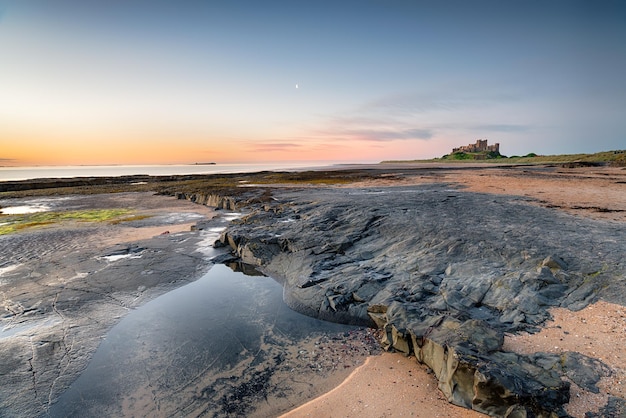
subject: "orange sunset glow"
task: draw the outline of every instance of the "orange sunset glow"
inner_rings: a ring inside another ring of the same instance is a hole
[[[302,10],[280,2],[246,5],[190,1],[175,7],[168,2],[60,2],[0,0],[0,166],[119,164],[186,164],[200,161],[231,162],[322,161],[371,162],[441,157],[454,147],[483,137],[500,144],[504,155],[594,152],[624,147],[626,105],[626,64],[623,37],[625,26],[609,8],[598,7],[593,22],[582,2],[569,2],[564,6],[495,4],[486,9],[455,1],[455,8],[419,2],[400,2],[387,6],[372,1],[365,7],[311,3]]]

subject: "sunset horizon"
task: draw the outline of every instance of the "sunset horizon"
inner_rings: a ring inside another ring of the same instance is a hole
[[[626,0],[86,0],[0,0],[0,289],[3,301],[0,335],[0,417],[348,417],[614,417],[626,412],[626,111]]]
[[[395,1],[385,4],[373,1],[319,2],[297,5],[279,0],[260,3],[187,0],[176,5],[162,1],[105,2],[0,0],[0,165],[187,164],[196,162],[329,161],[361,162],[426,159],[443,156],[453,148],[482,138],[501,143],[504,155],[586,153],[623,148],[626,141],[626,50],[623,40],[626,35],[619,3],[572,1],[505,3],[487,0],[470,3],[454,0],[439,3]]]

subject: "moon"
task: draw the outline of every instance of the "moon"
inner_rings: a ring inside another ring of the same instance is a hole
[[[297,84],[295,84],[295,88],[298,89],[299,87],[299,85]]]

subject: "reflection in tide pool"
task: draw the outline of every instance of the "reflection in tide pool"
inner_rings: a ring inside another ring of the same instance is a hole
[[[101,344],[88,367],[49,411],[52,417],[82,416],[230,416],[237,406],[232,404],[234,399],[245,403],[246,393],[263,398],[263,393],[272,377],[272,365],[280,362],[281,351],[275,347],[297,346],[298,341],[316,333],[344,332],[355,328],[325,322],[301,315],[289,309],[282,301],[282,287],[270,278],[259,276],[247,276],[237,273],[222,265],[215,265],[206,275],[197,281],[168,293],[132,312],[113,328]]]

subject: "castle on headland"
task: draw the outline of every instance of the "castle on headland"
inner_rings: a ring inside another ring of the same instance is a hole
[[[488,141],[486,139],[484,140],[478,139],[475,144],[471,144],[463,146],[457,148],[453,148],[452,153],[461,153],[459,152],[470,153],[493,152],[499,154],[499,143],[495,143],[494,145],[488,145]]]

